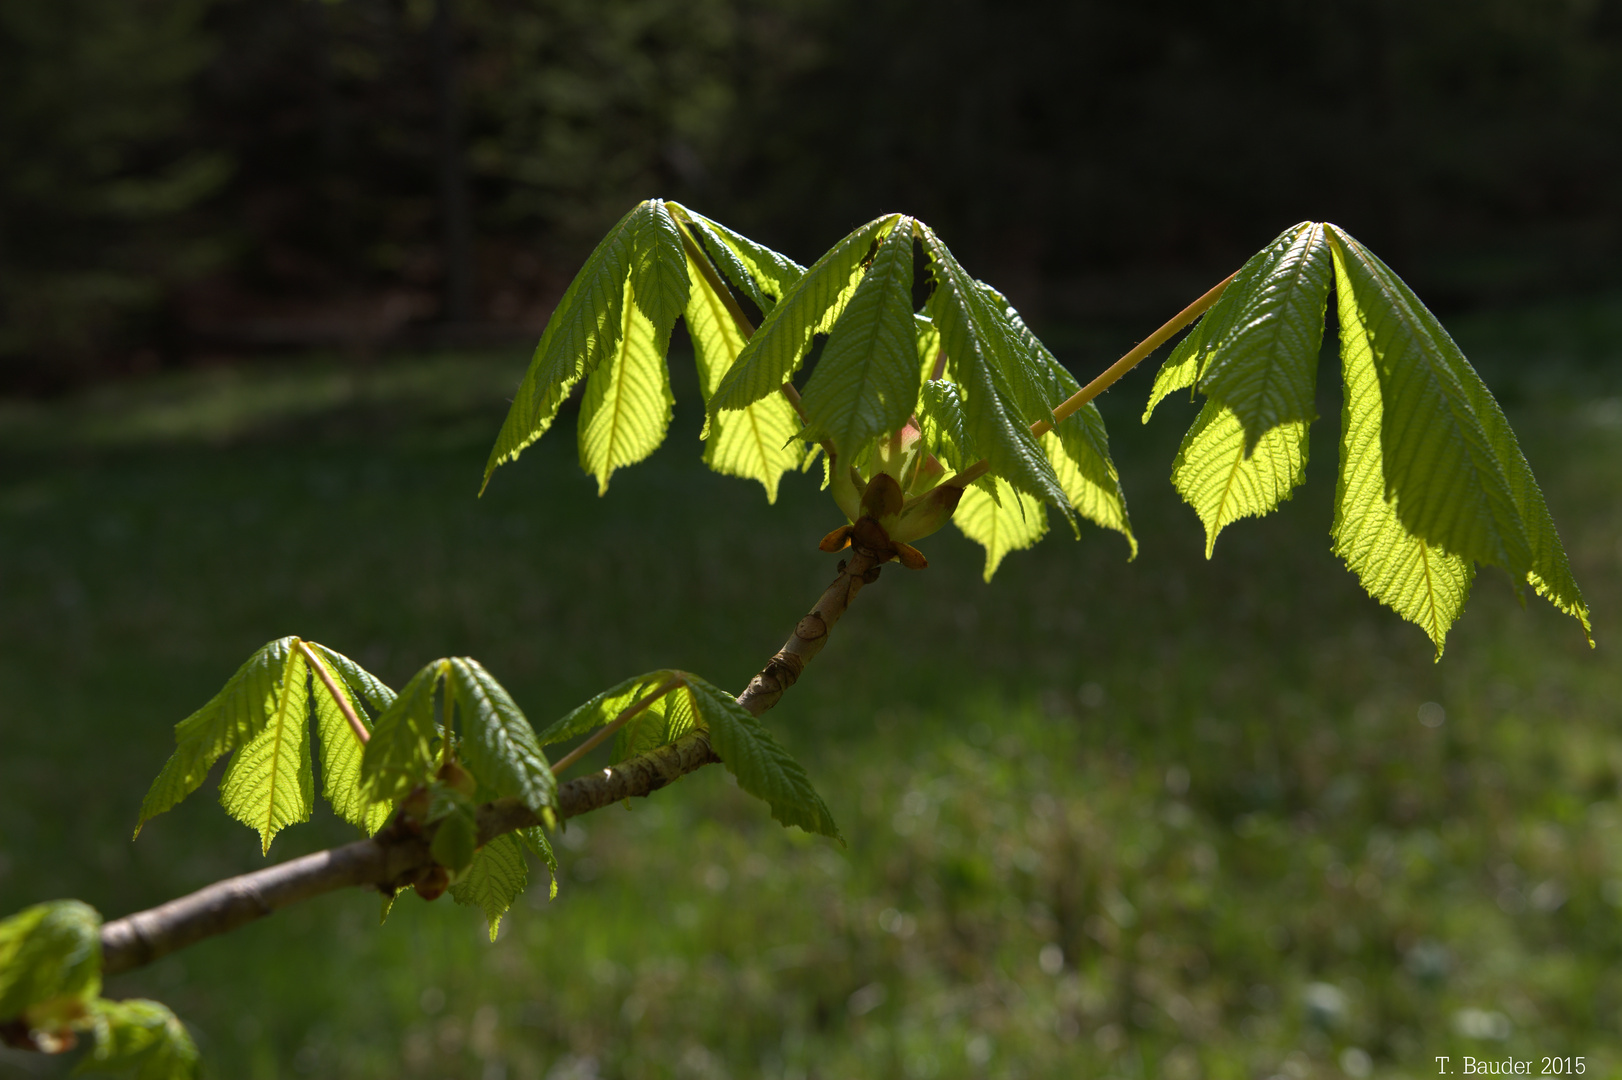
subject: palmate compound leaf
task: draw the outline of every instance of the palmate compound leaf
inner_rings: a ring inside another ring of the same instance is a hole
[[[193,1080],[200,1072],[200,1059],[196,1046],[184,1026],[168,1007],[158,1002],[144,999],[131,999],[119,1001],[98,1000],[92,1005],[90,1017],[95,1049],[79,1065],[76,1072],[126,1075],[139,1080]]]
[[[728,694],[694,674],[673,669],[662,669],[628,678],[588,700],[542,732],[539,739],[546,746],[581,736],[614,720],[631,707],[642,703],[644,708],[621,728],[622,740],[616,743],[616,761],[675,741],[696,726],[707,729],[712,747],[743,790],[767,802],[775,820],[842,840],[825,804],[815,791],[805,770],[777,743],[756,718]]]
[[[220,783],[221,802],[230,814],[259,832],[264,852],[281,827],[308,819],[314,794],[308,721],[314,712],[322,738],[324,792],[342,818],[371,833],[384,822],[389,810],[360,789],[356,758],[359,741],[322,680],[313,679],[301,645],[308,645],[336,674],[339,687],[364,725],[360,697],[377,706],[391,697],[387,687],[342,654],[291,636],[268,643],[252,655],[213,699],[175,727],[177,748],[144,799],[136,835],[147,820],[177,804],[200,785],[218,758],[236,751]]]
[[[0,921],[0,1022],[23,1018],[31,1027],[53,1031],[66,1025],[76,1012],[99,995],[101,984],[100,916],[92,907],[77,900],[60,900],[35,905]]]
[[[1589,614],[1540,491],[1510,427],[1495,399],[1434,316],[1387,266],[1344,231],[1329,225],[1344,325],[1349,321],[1366,346],[1378,379],[1381,409],[1379,428],[1385,497],[1408,534],[1460,558],[1502,567],[1515,582],[1526,581],[1562,611],[1576,618],[1593,644]]]
[[[704,463],[718,473],[758,480],[766,489],[769,503],[775,503],[780,476],[804,463],[805,445],[798,436],[802,426],[787,400],[780,394],[771,394],[741,409],[711,414],[705,434]],[[725,300],[711,285],[697,265],[689,257],[688,274],[693,284],[684,318],[693,344],[702,395],[710,401],[726,372],[731,369],[743,349],[746,341]]]
[[[879,217],[853,231],[822,256],[789,290],[786,296],[769,312],[707,404],[711,416],[720,411],[740,409],[778,391],[802,364],[815,333],[830,331],[851,297],[863,273],[862,265],[874,241],[892,229],[900,215]]]
[[[1340,316],[1345,401],[1334,545],[1371,594],[1426,630],[1440,650],[1447,630],[1463,606],[1477,561],[1501,566],[1589,628],[1588,614],[1536,482],[1496,401],[1432,314],[1379,259],[1334,225],[1308,223],[1291,228],[1246,264],[1217,303],[1176,349],[1157,378],[1144,419],[1167,394],[1197,382],[1209,398],[1179,450],[1172,478],[1206,524],[1208,557],[1218,531],[1236,517],[1269,512],[1303,477],[1322,307],[1332,277]]]
[[[902,429],[913,413],[920,387],[917,325],[913,316],[913,219],[900,217],[880,244],[868,273],[863,276],[832,329],[814,372],[804,388],[802,406],[806,415],[809,438],[831,441],[841,460],[851,461],[872,438]]]
[[[475,853],[464,875],[450,887],[450,894],[457,903],[481,908],[487,921],[491,942],[496,940],[501,919],[528,885],[528,874],[519,838],[509,833],[494,838]]]

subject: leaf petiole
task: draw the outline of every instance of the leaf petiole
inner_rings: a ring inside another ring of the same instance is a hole
[[[1182,310],[1090,382],[1053,409],[1053,421],[1040,420],[1030,425],[1030,433],[1038,438],[1101,394],[1176,333],[1214,305],[1240,271],[1235,271]],[[950,486],[965,487],[990,472],[990,462],[982,460],[942,483]]]
[[[370,734],[352,706],[348,695],[342,692],[325,664],[303,639],[297,639],[296,646],[303,654],[311,669],[324,685],[346,720],[358,741],[364,746],[370,740]]]
[[[615,733],[628,722],[647,709],[655,702],[682,684],[682,680],[677,677],[667,680],[654,690],[627,707],[612,721],[603,727],[552,766],[552,773],[556,776],[575,763]]]

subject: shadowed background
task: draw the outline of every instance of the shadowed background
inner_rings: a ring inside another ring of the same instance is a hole
[[[1328,217],[1364,239],[1431,302],[1511,413],[1595,613],[1596,653],[1564,617],[1484,573],[1439,665],[1423,635],[1371,601],[1327,550],[1340,392],[1327,354],[1307,486],[1274,517],[1230,527],[1206,562],[1198,522],[1165,480],[1189,407],[1171,400],[1141,428],[1146,370],[1101,400],[1144,553],[1092,529],[1011,556],[986,587],[978,549],[950,531],[927,540],[928,572],[884,571],[768,723],[806,764],[850,842],[845,849],[780,828],[715,769],[561,835],[561,896],[547,903],[543,873],[490,946],[476,912],[404,897],[381,930],[367,894],[332,895],[114,982],[109,995],[159,997],[190,1023],[216,1076],[611,1078],[1431,1076],[1436,1055],[1587,1055],[1587,1076],[1622,1071],[1622,671],[1621,301],[1622,6],[1615,3],[1014,4],[372,2],[10,0],[0,13],[0,863],[0,912],[71,894],[114,916],[261,864],[255,839],[212,804],[212,785],[128,842],[141,795],[171,748],[171,730],[265,640],[296,632],[350,653],[397,687],[431,657],[467,652],[487,664],[539,726],[631,672],[674,664],[737,686],[768,657],[833,573],[814,542],[840,519],[812,478],[786,478],[779,505],[699,464],[697,390],[683,342],[673,350],[678,415],[668,444],[599,499],[574,462],[572,413],[474,501],[481,465],[541,322],[590,245],[637,198],[669,194],[804,261],[885,208],[919,213],[975,272],[1008,292],[1077,374],[1090,376],[1294,220]],[[272,848],[277,860],[353,836],[323,810]],[[71,1063],[5,1053],[0,1075],[64,1075]]]

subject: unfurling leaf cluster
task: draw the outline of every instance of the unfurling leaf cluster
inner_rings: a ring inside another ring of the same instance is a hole
[[[99,933],[102,917],[92,908],[77,900],[61,900],[36,905],[0,921],[0,1039],[13,1045],[54,1053],[72,1049],[83,1034],[92,1038],[92,1052],[81,1061],[80,1071],[128,1076],[138,1080],[194,1080],[200,1060],[190,1035],[168,1007],[150,1000],[111,1001],[100,997],[102,960]]]
[[[1335,291],[1344,389],[1339,470],[1332,534],[1334,549],[1372,595],[1427,631],[1440,657],[1447,631],[1463,608],[1478,563],[1500,567],[1591,629],[1587,610],[1541,494],[1504,414],[1460,350],[1429,310],[1389,268],[1345,231],[1327,223],[1305,222],[1286,231],[1243,266],[1219,299],[1175,349],[1157,376],[1144,420],[1169,393],[1195,386],[1207,399],[1177,452],[1172,481],[1206,526],[1208,558],[1223,527],[1242,517],[1269,513],[1305,479],[1309,426],[1315,417],[1316,377],[1328,296]]]
[[[1058,422],[1051,406],[1079,388],[1001,295],[969,275],[928,225],[901,214],[884,215],[855,229],[808,269],[676,203],[654,199],[640,204],[615,226],[582,268],[549,322],[487,463],[485,479],[547,430],[574,385],[585,379],[578,436],[581,464],[605,489],[613,470],[646,458],[666,437],[673,400],[664,356],[678,314],[687,322],[706,408],[704,461],[719,472],[757,479],[773,500],[782,475],[824,453],[825,483],[852,521],[863,489],[881,471],[900,481],[907,497],[922,499],[936,486],[964,487],[974,476],[953,479],[978,464],[995,476],[981,481],[962,514],[964,531],[988,548],[987,578],[1008,551],[1031,544],[1046,531],[1047,504],[1075,523],[1076,514],[1133,538],[1101,419],[1090,404]],[[827,339],[814,370],[799,390],[793,382],[819,337]],[[916,267],[924,267],[927,302],[915,308]],[[943,525],[953,509],[929,516],[921,505],[915,519]],[[757,332],[743,306],[747,302],[763,319]]]

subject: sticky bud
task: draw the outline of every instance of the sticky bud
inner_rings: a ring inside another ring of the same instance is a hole
[[[896,556],[903,566],[912,570],[921,570],[927,568],[928,562],[924,555],[917,549],[908,544],[899,541],[894,543]]]
[[[937,531],[950,521],[963,495],[962,488],[949,486],[935,488],[924,495],[909,500],[888,526],[889,537],[893,543],[906,543],[920,539]]]
[[[898,513],[902,510],[906,498],[897,480],[886,473],[881,472],[873,476],[862,497],[861,508],[863,515],[881,521]]]
[[[477,787],[477,781],[471,773],[457,762],[451,761],[442,766],[438,772],[438,779],[453,789],[470,798],[474,797]]]
[[[853,530],[851,525],[844,525],[830,532],[819,542],[819,549],[824,552],[831,553],[839,551],[850,545],[851,534]]]
[[[444,867],[436,865],[426,869],[414,883],[415,890],[422,899],[430,902],[439,898],[448,889],[450,882],[450,874]]]

